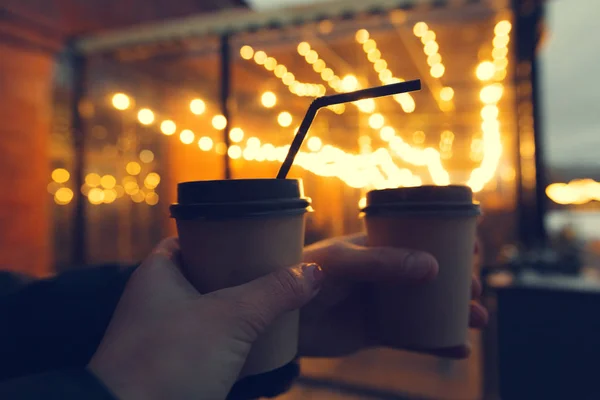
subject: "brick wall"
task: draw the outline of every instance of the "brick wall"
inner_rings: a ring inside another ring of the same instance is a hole
[[[47,184],[49,180],[48,141],[49,136],[51,104],[50,100],[53,59],[48,54],[38,53],[28,49],[0,42],[0,269],[7,269],[42,276],[50,273],[49,222]]]

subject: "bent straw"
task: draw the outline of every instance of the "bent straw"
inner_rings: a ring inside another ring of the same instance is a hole
[[[360,90],[352,92],[320,97],[315,99],[309,107],[304,117],[297,133],[291,145],[287,155],[277,175],[277,179],[285,179],[289,171],[313,121],[317,113],[321,108],[339,104],[353,102],[365,99],[376,98],[421,90],[421,84],[420,80],[412,80]]]

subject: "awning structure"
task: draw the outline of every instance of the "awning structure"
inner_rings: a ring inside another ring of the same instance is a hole
[[[469,5],[478,4],[489,10],[501,10],[508,6],[508,0],[372,0],[352,1],[342,0],[334,2],[327,2],[306,7],[299,7],[282,10],[271,10],[263,12],[254,12],[245,8],[231,9],[211,14],[199,15],[152,24],[147,24],[83,38],[78,41],[77,46],[80,51],[87,54],[107,52],[119,48],[165,41],[176,41],[185,38],[212,35],[221,35],[288,26],[297,26],[312,22],[329,19],[345,19],[362,14],[374,14],[388,12],[392,10],[406,10],[434,12],[441,10],[456,9]],[[459,18],[459,14],[453,14]]]

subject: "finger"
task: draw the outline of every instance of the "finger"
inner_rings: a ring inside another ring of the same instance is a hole
[[[481,283],[474,274],[472,278],[471,292],[471,296],[473,300],[477,299],[481,296],[482,292],[482,287]]]
[[[365,247],[354,245],[350,243],[342,243],[338,246],[331,248],[323,266],[326,273],[342,278],[354,280],[396,283],[413,283],[431,280],[438,274],[438,264],[434,257],[424,252],[389,247]]]
[[[481,305],[472,301],[470,307],[469,326],[476,329],[480,329],[484,328],[487,324],[489,319],[489,315],[486,309]]]
[[[267,328],[271,322],[284,313],[300,308],[314,297],[319,291],[323,277],[323,270],[317,264],[302,264],[304,265],[288,268],[283,268],[265,276],[243,285],[214,292],[210,295],[231,301],[236,308],[235,313],[246,326],[250,328],[249,332],[252,340]]]

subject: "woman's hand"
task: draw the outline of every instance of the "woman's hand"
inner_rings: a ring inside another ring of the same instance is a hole
[[[374,282],[396,283],[400,285],[418,285],[435,278],[438,268],[436,260],[426,253],[394,248],[374,248],[366,247],[366,237],[362,234],[339,238],[335,238],[316,243],[304,249],[304,262],[315,262],[322,266],[325,276],[321,290],[317,297],[301,310],[300,349],[300,356],[329,357],[347,355],[370,346],[374,345],[368,332],[367,313],[367,295],[366,284]],[[480,304],[472,302],[470,312],[470,327],[481,328],[486,325],[488,317],[487,312]],[[435,355],[455,358],[463,358],[468,356],[470,351],[469,344]],[[473,277],[472,296],[475,301],[481,294],[481,286],[478,280]]]
[[[215,292],[201,296],[181,273],[179,262],[179,245],[177,239],[169,239],[162,242],[136,271],[129,281],[100,346],[89,365],[89,369],[121,400],[146,399],[224,399],[235,382],[253,342],[268,324],[284,312],[299,308],[315,296],[319,289],[323,274],[319,267],[314,264],[284,269],[244,285]]]

